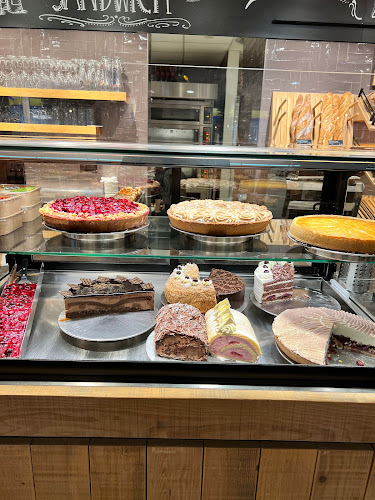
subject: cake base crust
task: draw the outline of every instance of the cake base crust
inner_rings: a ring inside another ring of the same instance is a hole
[[[172,214],[168,213],[170,220],[172,226],[182,231],[211,236],[242,236],[258,234],[265,231],[272,218],[262,221],[246,223],[213,223],[215,222],[205,223],[182,220]]]

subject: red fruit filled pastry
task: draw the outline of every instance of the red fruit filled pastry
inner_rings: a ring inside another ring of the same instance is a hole
[[[77,197],[54,200],[48,203],[40,209],[45,224],[50,227],[60,230],[69,232],[86,233],[103,233],[121,231],[137,228],[146,224],[149,208],[145,205],[132,202],[125,199],[118,199],[112,198],[76,196]]]

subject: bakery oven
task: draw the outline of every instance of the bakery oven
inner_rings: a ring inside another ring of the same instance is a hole
[[[151,82],[150,116],[149,127],[149,142],[156,143],[210,144],[212,143],[213,127],[213,114],[214,102],[217,97],[217,84],[195,84],[171,82]]]

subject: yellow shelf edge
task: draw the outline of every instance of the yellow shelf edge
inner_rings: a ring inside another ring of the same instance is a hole
[[[101,127],[95,126],[61,125],[34,124],[26,123],[12,123],[0,122],[0,131],[21,132],[38,132],[51,133],[74,134],[99,135],[101,132]]]
[[[67,99],[87,100],[110,101],[127,102],[127,92],[95,91],[75,90],[53,89],[21,88],[5,87],[0,87],[0,96],[24,97],[33,98],[44,98]]]

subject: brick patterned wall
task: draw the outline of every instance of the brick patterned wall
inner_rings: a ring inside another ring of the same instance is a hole
[[[58,30],[39,30],[7,28],[1,28],[0,33],[0,57],[9,55],[67,60],[72,59],[99,59],[103,56],[118,57],[125,63],[127,79],[125,90],[130,94],[130,102],[128,106],[120,103],[101,102],[96,104],[103,127],[103,140],[113,140],[131,143],[148,143],[148,41],[147,34]]]
[[[349,90],[357,95],[362,86],[366,92],[370,92],[375,56],[375,45],[362,43],[324,42],[317,42],[293,40],[274,40],[268,39],[266,45],[262,95],[261,116],[258,145],[264,146],[266,141],[271,101],[273,91],[299,92],[331,92],[342,93]]]

